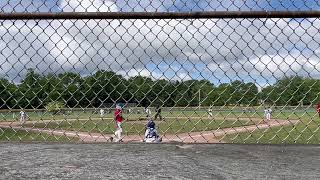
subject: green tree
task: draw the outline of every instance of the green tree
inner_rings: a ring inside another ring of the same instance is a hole
[[[86,88],[84,86],[83,82],[84,82],[80,75],[75,73],[70,72],[66,72],[58,75],[59,83],[56,87],[62,88],[61,93],[61,100],[65,103],[67,107],[78,107],[76,106],[85,107],[89,103],[85,104],[84,95],[83,95]]]
[[[19,101],[17,103],[23,108],[41,108],[41,101],[39,98],[43,92],[40,84],[40,80],[41,76],[38,74],[32,69],[28,69],[25,79],[22,80],[22,82],[18,87],[18,92],[15,93],[17,101]]]
[[[196,86],[200,87],[195,90],[199,91],[200,89],[200,102],[201,106],[210,106],[214,105],[214,103],[218,97],[218,95],[215,86],[210,81],[206,80],[201,80],[197,83],[198,85]]]
[[[151,78],[144,77],[140,76],[136,76],[131,78],[128,80],[129,89],[129,93],[134,97],[134,101],[138,103],[139,105],[144,106],[150,105],[153,101],[156,96],[156,95],[152,90],[154,83]]]
[[[11,108],[15,106],[14,97],[14,93],[16,90],[17,89],[15,85],[11,83],[6,79],[2,78],[0,78],[0,108]]]
[[[248,83],[246,83],[241,86],[241,93],[243,93],[243,97],[240,102],[240,103],[244,105],[248,105],[253,106],[258,104],[258,97],[259,91],[258,93],[258,88],[254,83],[250,82]]]
[[[229,105],[235,103],[231,101],[233,100],[232,98],[232,91],[233,93],[231,85],[227,83],[223,83],[219,85],[216,90],[218,96],[216,100],[214,101],[214,105],[217,106]]]
[[[175,91],[174,86],[172,83],[172,82],[164,80],[155,80],[152,85],[152,89],[150,93],[149,93],[152,99],[153,98],[152,102],[152,106],[158,106],[156,105],[165,106],[172,106],[174,105],[174,101],[173,96]]]

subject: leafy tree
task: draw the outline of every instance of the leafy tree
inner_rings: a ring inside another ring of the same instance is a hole
[[[16,93],[18,101],[17,103],[23,108],[41,108],[41,101],[39,98],[43,92],[40,84],[40,80],[41,76],[38,74],[32,69],[28,69],[28,71],[24,80],[22,80],[22,82],[18,87],[18,92]]]
[[[174,84],[173,86],[172,82],[165,80],[155,80],[153,84],[152,89],[150,93],[152,98],[153,98],[152,102],[152,106],[158,106],[156,105],[165,106],[172,106],[174,105],[174,101],[173,97],[175,92]]]
[[[198,92],[200,88],[200,100],[201,106],[210,106],[214,105],[215,100],[218,98],[218,95],[216,91],[216,88],[210,81],[206,80],[200,80],[198,84],[199,84],[199,87]]]
[[[241,90],[243,94],[243,99],[239,102],[244,105],[248,105],[253,106],[258,104],[258,88],[255,84],[250,82],[250,83],[243,84]]]
[[[226,83],[223,83],[219,85],[216,90],[218,95],[219,96],[215,99],[214,104],[215,106],[219,106],[228,105],[233,103],[235,103],[231,101],[233,100],[232,97],[232,92],[233,92],[230,84]]]
[[[192,89],[192,83],[191,81],[187,82],[188,81],[184,82],[177,82],[175,85],[176,91],[175,100],[175,106],[192,106],[198,104],[195,102],[194,95]],[[192,104],[193,98],[194,100],[194,102]]]
[[[295,106],[300,104],[307,105],[312,105],[320,102],[320,80],[316,79],[300,77],[299,76],[285,77],[276,81],[275,84],[267,86],[259,92],[257,86],[251,82],[247,83],[237,80],[230,83],[225,83],[215,86],[210,81],[206,80],[170,81],[162,79],[156,80],[147,77],[139,76],[133,77],[126,79],[122,76],[110,71],[101,70],[90,76],[82,77],[78,73],[67,72],[56,75],[54,74],[41,75],[36,73],[33,69],[28,69],[27,74],[20,84],[16,85],[3,78],[0,79],[0,108],[41,108],[46,107],[53,102],[59,102],[68,107],[98,107],[103,103],[112,103],[122,101],[136,102],[141,106],[151,105],[172,106],[198,106],[199,102],[202,106],[247,105],[251,106],[256,105],[261,101],[268,104],[281,105],[288,105]],[[200,103],[199,101],[199,91],[200,92]]]
[[[138,104],[142,106],[146,106],[151,104],[155,97],[155,95],[152,91],[152,86],[153,88],[154,83],[151,78],[144,77],[140,76],[136,76],[136,77],[131,78],[128,80],[129,88],[129,93],[134,97],[134,101],[138,103]]]
[[[83,87],[83,80],[80,75],[75,73],[70,72],[66,72],[58,75],[59,83],[57,86],[62,88],[61,92],[61,100],[63,100],[67,106],[68,107],[76,107],[78,106],[85,107],[85,103],[83,101],[84,97],[83,95],[86,88]]]
[[[15,98],[13,97],[15,90],[16,92],[16,87],[6,79],[2,78],[0,78],[0,107],[1,109],[5,108],[14,107],[14,103],[15,104],[13,100]]]

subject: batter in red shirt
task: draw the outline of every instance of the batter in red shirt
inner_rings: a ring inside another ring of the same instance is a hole
[[[316,109],[317,113],[318,112],[320,118],[320,103],[318,103]]]
[[[115,138],[115,142],[122,142],[122,136],[121,138],[122,129],[121,125],[123,120],[122,113],[122,107],[120,105],[116,105],[116,108],[114,113],[114,117],[116,125]]]

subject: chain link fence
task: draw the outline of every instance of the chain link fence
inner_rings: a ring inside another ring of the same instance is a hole
[[[0,1],[0,107],[0,141],[81,142],[161,142],[208,143],[281,143],[318,144],[320,139],[319,127],[320,123],[320,36],[319,1],[233,1],[193,1],[189,0],[179,1],[162,0],[148,1],[124,0],[120,1],[100,0],[60,0],[52,1],[32,0],[20,1]]]

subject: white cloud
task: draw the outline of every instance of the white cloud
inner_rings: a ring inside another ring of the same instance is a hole
[[[72,20],[32,21],[5,21],[4,26],[0,26],[0,35],[2,39],[0,43],[0,56],[1,74],[12,78],[17,74],[23,77],[26,68],[34,67],[41,73],[71,71],[87,74],[93,73],[100,69],[112,70],[129,77],[139,75],[176,80],[190,80],[193,73],[208,74],[203,76],[221,80],[239,78],[257,82],[262,84],[289,74],[310,75],[319,76],[319,49],[320,35],[316,27],[320,26],[320,19],[307,19],[300,21],[285,19],[203,19],[199,20]],[[66,12],[75,11],[81,12],[88,11],[92,12],[99,11],[118,11],[119,9],[114,2],[106,0],[85,0],[81,1],[73,0],[62,0],[59,5],[61,10]],[[166,63],[163,68],[150,69],[146,68],[149,63],[155,64]],[[200,64],[207,66],[201,71],[195,68],[193,64]]]
[[[114,12],[118,11],[118,9],[115,3],[111,1],[107,0],[61,0],[59,4],[59,7],[65,12]]]

